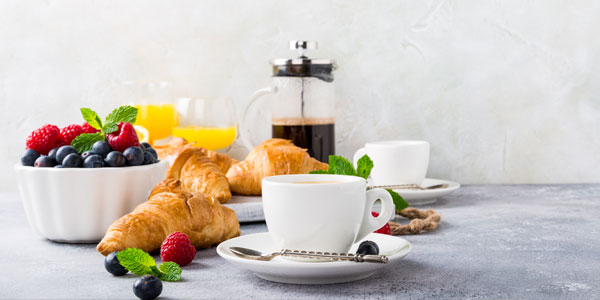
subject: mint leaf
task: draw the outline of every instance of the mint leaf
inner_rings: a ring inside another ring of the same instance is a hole
[[[142,250],[137,248],[128,248],[116,254],[121,265],[129,271],[135,274],[140,276],[148,274],[154,275],[156,271],[153,271],[152,267],[156,268],[156,263],[153,258],[149,254]]]
[[[133,124],[136,121],[138,109],[134,107],[126,105],[127,106],[122,106],[112,111],[105,119],[105,123],[112,123],[117,124],[121,122],[125,122]]]
[[[390,189],[387,189],[388,192],[391,196],[395,205],[396,210],[397,212],[409,207],[409,204],[396,192]]]
[[[363,177],[361,178],[367,179],[369,176],[374,165],[373,162],[368,155],[365,154],[358,160],[357,165],[357,170],[358,176]]]
[[[83,117],[85,121],[87,121],[90,126],[94,128],[99,130],[102,129],[102,122],[100,118],[96,112],[88,108],[81,108],[80,110]]]
[[[100,133],[85,133],[78,136],[73,140],[71,144],[79,154],[83,153],[83,152],[91,150],[94,143],[98,141],[102,141],[106,140],[104,134]]]
[[[339,156],[331,155],[329,157],[329,174],[345,175],[358,176],[352,164],[348,160],[343,157]]]
[[[108,134],[114,132],[118,130],[118,126],[116,123],[108,122],[107,123],[106,122],[102,128],[102,132],[105,134]]]
[[[317,170],[309,172],[309,174],[328,174],[330,173],[326,170]]]
[[[157,276],[160,280],[169,281],[177,281],[181,279],[181,273],[182,271],[178,264],[174,262],[164,262],[157,268],[159,269],[161,273]]]

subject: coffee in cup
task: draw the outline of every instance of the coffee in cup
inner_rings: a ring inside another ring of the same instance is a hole
[[[302,175],[284,175],[268,177],[262,180],[262,196],[265,218],[268,229],[275,244],[282,249],[304,250],[343,253],[349,251],[353,243],[360,241],[369,234],[385,225],[395,212],[394,202],[388,192],[382,189],[366,190],[366,180],[360,177],[340,175],[318,174],[304,174]],[[381,200],[381,211],[378,217],[374,217],[371,213],[373,205],[377,200]]]

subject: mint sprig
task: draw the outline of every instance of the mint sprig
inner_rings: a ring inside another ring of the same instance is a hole
[[[102,133],[85,133],[78,136],[71,142],[71,146],[73,146],[77,152],[81,154],[83,152],[91,150],[94,143],[98,141],[104,141],[106,136]]]
[[[135,248],[128,248],[116,254],[120,264],[124,267],[124,268],[133,273],[140,276],[147,275],[153,275],[164,281],[177,281],[181,279],[181,269],[177,263],[171,262],[165,262],[157,267],[153,257],[141,249]]]
[[[96,112],[89,108],[82,108],[80,109],[83,119],[92,127],[101,131],[100,133],[86,134],[82,134],[74,139],[71,144],[80,154],[84,152],[92,149],[92,145],[96,142],[105,140],[105,135],[112,133],[118,130],[118,123],[122,122],[133,123],[136,121],[138,110],[137,108],[126,105],[113,110],[105,119],[104,124]]]
[[[310,174],[325,174],[344,175],[357,176],[366,179],[368,178],[374,166],[373,162],[368,155],[365,155],[360,158],[357,163],[357,169],[355,170],[352,164],[346,159],[344,157],[332,155],[329,156],[329,167],[327,171],[323,170],[311,171]],[[410,206],[398,193],[390,189],[386,189],[391,196],[395,206],[396,211],[400,211]]]

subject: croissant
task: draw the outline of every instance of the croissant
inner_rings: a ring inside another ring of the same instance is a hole
[[[186,149],[194,147],[192,145],[187,143],[185,139],[178,137],[171,139],[168,144],[160,146],[153,146],[161,160],[168,160],[172,164],[178,155]],[[201,148],[204,152],[221,170],[224,175],[228,170],[231,165],[238,162],[238,161],[225,154],[219,153],[214,151],[208,150]]]
[[[191,147],[182,151],[177,157],[170,168],[167,174],[167,178],[180,180],[183,188],[188,191],[202,193],[213,198],[221,203],[225,203],[229,201],[231,196],[228,180],[217,164],[206,155],[207,150],[196,147]]]
[[[139,248],[147,252],[157,249],[168,235],[176,231],[184,233],[189,237],[193,245],[198,248],[206,248],[226,240],[240,235],[240,227],[234,211],[201,194],[188,192],[183,189],[180,181],[172,179],[165,179],[154,188],[148,200],[135,208],[133,212],[122,217],[114,222],[107,231],[105,236],[97,246],[97,250],[105,256],[114,251],[120,251],[130,247]]]
[[[261,182],[264,177],[276,175],[295,174],[305,174],[315,170],[327,170],[328,165],[310,157],[306,150],[293,145],[292,141],[281,139],[270,139],[255,147],[249,154],[246,159],[231,166],[226,175],[229,181],[230,187],[233,192],[246,195],[261,195]]]

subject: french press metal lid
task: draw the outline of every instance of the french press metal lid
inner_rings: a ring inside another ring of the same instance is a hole
[[[327,82],[333,82],[334,78],[332,72],[338,68],[334,59],[311,59],[305,55],[306,50],[316,50],[319,44],[315,41],[290,41],[289,46],[290,49],[299,51],[300,56],[294,59],[285,59],[287,58],[274,59],[270,62],[273,66],[273,76],[278,77],[313,77],[318,78]]]

